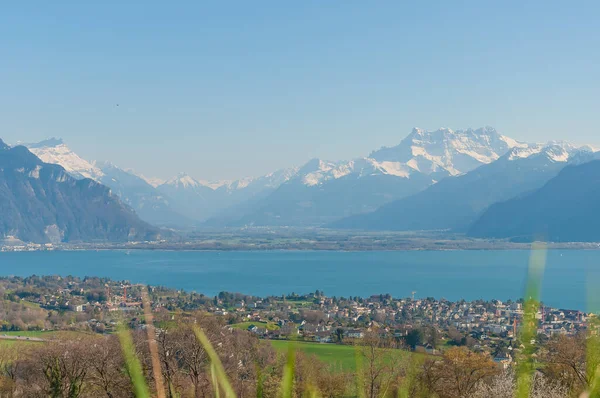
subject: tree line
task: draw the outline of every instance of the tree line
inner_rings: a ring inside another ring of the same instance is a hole
[[[175,397],[213,397],[225,394],[215,381],[208,349],[197,337],[195,330],[200,327],[216,352],[235,395],[241,397],[317,396],[322,397],[430,397],[449,398],[472,397],[477,398],[514,396],[516,387],[515,375],[492,361],[489,355],[474,352],[465,347],[451,347],[438,356],[412,353],[399,341],[374,331],[368,332],[356,348],[356,370],[350,371],[320,361],[297,350],[284,353],[276,352],[267,341],[261,341],[250,333],[228,327],[221,318],[198,313],[169,323],[155,333],[156,355],[154,359],[146,330],[127,331],[132,337],[135,354],[141,365],[144,381],[154,396]],[[132,380],[134,376],[117,335],[76,334],[69,337],[44,342],[14,345],[0,344],[0,397],[53,397],[60,398],[97,397],[118,398],[135,396]],[[530,397],[566,398],[578,396],[593,385],[599,357],[590,350],[590,335],[553,337],[538,350],[536,370],[531,388]],[[291,379],[291,395],[286,395],[281,389]],[[165,390],[158,394],[156,377],[160,378]],[[152,368],[158,363],[158,373]]]

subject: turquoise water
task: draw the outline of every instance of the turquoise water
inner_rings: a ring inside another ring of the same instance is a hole
[[[21,276],[54,274],[81,276],[101,276],[119,280],[126,279],[136,283],[156,284],[214,295],[221,291],[238,292],[255,295],[314,292],[317,288],[332,296],[364,296],[389,293],[395,297],[409,297],[414,290],[417,297],[443,297],[451,300],[466,299],[517,299],[523,296],[529,255],[529,251],[418,251],[396,252],[198,252],[132,251],[128,254],[121,251],[87,251],[83,252],[42,252],[0,253],[0,274]],[[549,305],[572,309],[588,310],[588,291],[600,286],[600,251],[569,250],[549,251],[542,289],[542,299]]]

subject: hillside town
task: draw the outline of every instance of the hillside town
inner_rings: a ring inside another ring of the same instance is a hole
[[[229,328],[244,329],[262,339],[282,340],[290,339],[328,344],[352,344],[372,331],[397,339],[414,351],[436,354],[451,346],[466,346],[472,350],[489,353],[497,362],[508,368],[513,359],[512,351],[520,348],[518,337],[524,314],[522,301],[479,300],[470,302],[418,297],[416,292],[409,298],[393,298],[389,293],[367,297],[329,297],[320,291],[301,295],[293,293],[283,296],[258,297],[224,292],[213,298],[201,294],[99,278],[84,278],[51,276],[26,278],[10,277],[0,279],[0,293],[4,298],[1,329],[14,331],[23,330],[88,330],[100,333],[107,333],[115,330],[117,323],[125,321],[134,327],[143,328],[143,292],[148,292],[146,306],[154,313],[159,327],[167,327],[170,321],[196,311],[206,312],[224,318]],[[555,335],[574,335],[588,327],[588,323],[594,315],[575,310],[552,308],[541,305],[535,317],[537,321],[537,339],[531,343],[542,342]]]

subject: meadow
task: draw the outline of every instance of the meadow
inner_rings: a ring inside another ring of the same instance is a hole
[[[356,371],[356,350],[355,346],[347,345],[342,345],[322,343],[302,342],[295,342],[280,340],[274,340],[270,342],[274,348],[281,352],[287,352],[291,343],[297,350],[309,355],[314,355],[321,361],[331,366],[332,370],[339,371]]]

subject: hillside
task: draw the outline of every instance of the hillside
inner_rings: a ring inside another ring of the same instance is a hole
[[[176,226],[183,227],[193,225],[193,221],[174,210],[172,206],[172,200],[141,177],[132,172],[118,167],[110,162],[89,162],[81,157],[67,146],[62,139],[52,138],[41,142],[32,144],[26,144],[29,150],[45,162],[60,165],[72,176],[77,179],[90,178],[108,187],[125,203],[134,209],[143,220],[154,225],[165,226]]]
[[[106,187],[89,179],[76,180],[60,166],[44,163],[23,146],[10,148],[0,140],[0,237],[14,237],[24,241],[41,242],[108,241],[149,240],[159,237],[158,230],[142,221],[138,217],[129,207],[125,205]]]
[[[584,164],[568,166],[541,188],[527,195],[493,205],[476,221],[469,231],[469,236],[485,238],[510,238],[527,241],[541,239],[558,242],[600,242],[600,230],[596,227],[600,221],[600,161],[596,160]]]
[[[375,230],[464,230],[470,226],[485,209],[494,203],[508,199],[540,187],[559,172],[572,157],[576,157],[582,151],[567,144],[548,144],[550,145],[526,148],[514,148],[508,153],[496,161],[478,168],[464,175],[446,178],[425,190],[407,198],[401,199],[384,206],[372,213],[345,218],[331,224],[331,228]]]

